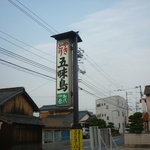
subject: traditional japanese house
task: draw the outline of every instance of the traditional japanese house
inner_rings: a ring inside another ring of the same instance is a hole
[[[10,88],[0,89],[0,150],[19,150],[19,149],[23,150],[23,148],[27,150],[32,148],[32,150],[35,148],[37,150],[41,147],[42,143],[42,129],[43,125],[39,117],[34,117],[32,113],[37,112],[40,110],[31,98],[27,93],[23,87],[18,87],[16,88]]]
[[[40,108],[40,118],[41,118],[44,125],[45,126],[43,130],[43,143],[52,143],[56,141],[62,141],[69,140],[70,138],[70,129],[72,128],[73,122],[73,111],[72,107],[59,107],[55,105],[45,105]],[[79,111],[79,122],[82,126],[83,127],[87,126],[88,122],[88,120],[92,115],[87,111]]]

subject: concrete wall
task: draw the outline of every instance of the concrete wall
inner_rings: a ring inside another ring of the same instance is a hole
[[[126,134],[124,135],[125,141],[125,146],[130,147],[150,147],[150,134]]]
[[[149,131],[150,129],[150,96],[146,96],[146,99],[147,109],[149,116]]]

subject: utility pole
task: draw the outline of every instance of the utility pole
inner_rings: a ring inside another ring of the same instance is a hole
[[[127,120],[128,120],[129,112],[128,99],[128,94],[126,90],[126,98],[127,110]],[[127,121],[127,122],[128,122],[129,121]]]
[[[143,96],[142,89],[141,85],[137,86],[135,86],[135,88],[139,88],[140,90],[140,94],[141,100]]]
[[[140,90],[141,100],[143,96],[142,89],[141,85],[139,86]]]

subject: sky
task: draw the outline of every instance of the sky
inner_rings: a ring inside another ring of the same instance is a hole
[[[149,76],[150,72],[149,66],[150,46],[150,0],[94,0],[96,1],[88,0],[77,1],[69,0],[46,0],[42,1],[38,0],[0,0],[0,6],[0,59],[13,63],[52,77],[52,78],[56,78],[55,72],[56,64],[56,40],[51,37],[52,35],[69,31],[79,31],[79,34],[83,41],[84,42],[78,43],[78,47],[84,50],[84,57],[79,62],[79,68],[87,73],[83,74],[79,73],[79,87],[81,87],[85,90],[79,90],[79,106],[80,110],[87,110],[95,112],[95,100],[101,98],[109,96],[118,95],[125,97],[125,93],[127,93],[129,104],[134,110],[135,104],[140,98],[139,89],[134,87],[141,85],[143,92],[145,86],[150,84],[150,80]],[[38,106],[49,105],[55,104],[55,90],[56,92],[55,79],[48,80],[44,78],[38,77],[34,74],[30,74],[5,65],[7,64],[1,61],[0,62],[0,88],[18,87],[23,86]],[[14,58],[7,56],[2,53],[2,48],[5,49],[51,68],[54,70],[49,71],[37,68]],[[49,30],[47,30],[28,16],[32,14],[31,11],[33,12],[45,21],[48,25]],[[25,9],[23,5],[31,10],[28,15],[22,12],[17,6]]]

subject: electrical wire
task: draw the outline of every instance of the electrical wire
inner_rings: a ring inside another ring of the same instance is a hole
[[[90,76],[86,74],[84,74],[84,78],[85,76],[86,77],[86,81],[85,78],[83,80],[83,81],[91,83],[93,86],[97,87],[97,89],[99,89],[104,93],[105,93],[107,96],[109,92],[110,91],[103,86],[105,85],[101,85],[103,84],[98,81],[100,80],[93,80],[95,79]]]
[[[27,52],[32,54],[38,57],[39,57],[39,58],[52,63],[55,64],[54,62],[40,55],[26,49],[8,40],[7,39],[0,36],[0,38],[9,43],[17,47],[23,49],[21,50],[27,51]]]
[[[19,4],[29,11],[29,12],[35,16],[42,22],[53,30],[54,32],[59,33],[55,28],[48,24],[45,20],[40,17],[34,12],[22,3],[18,0],[16,0]]]
[[[118,88],[118,85],[120,88],[120,85],[116,84],[118,82],[113,79],[112,78],[110,75],[105,72],[104,71],[101,67],[100,69],[100,66],[90,57],[86,54],[86,59],[89,64],[98,72],[102,74],[101,75],[105,78],[114,86]]]
[[[86,80],[85,83],[82,79],[81,82],[83,84],[90,89],[96,93],[100,94],[98,95],[108,96],[106,95],[97,89],[99,88],[91,84],[89,84]]]
[[[56,34],[55,33],[52,29],[50,29],[40,21],[38,20],[40,19],[38,19],[33,16],[28,12],[21,7],[11,0],[7,0],[17,8],[31,19],[36,22],[36,23],[42,27],[47,31],[52,34]]]
[[[92,93],[87,90],[83,89],[85,88],[79,87],[80,90],[87,93],[88,94],[93,96],[99,99],[100,99],[102,98],[96,95],[97,94]],[[115,104],[111,102],[109,101],[111,100],[105,100],[107,103],[122,109],[128,109],[126,107],[122,107]]]
[[[21,71],[31,73],[29,74],[35,75],[42,78],[54,81],[57,80],[55,78],[41,73],[27,68],[21,66],[16,64],[9,61],[8,61],[1,59],[0,60],[1,62],[0,63],[4,65],[6,65],[10,67],[12,67],[18,70],[21,69]]]
[[[27,46],[45,55],[46,56],[51,56],[51,57],[53,56],[49,55],[49,53],[42,51],[39,49],[34,47],[29,44],[24,42],[9,34],[1,30],[0,31],[1,33],[11,38],[12,39],[17,41],[25,45],[26,46]],[[53,57],[54,59],[54,56]]]
[[[0,53],[1,53],[5,55],[15,59],[23,62],[38,68],[48,71],[52,73],[56,73],[57,72],[53,69],[44,65],[32,60],[17,54],[8,50],[1,47],[0,48]]]

